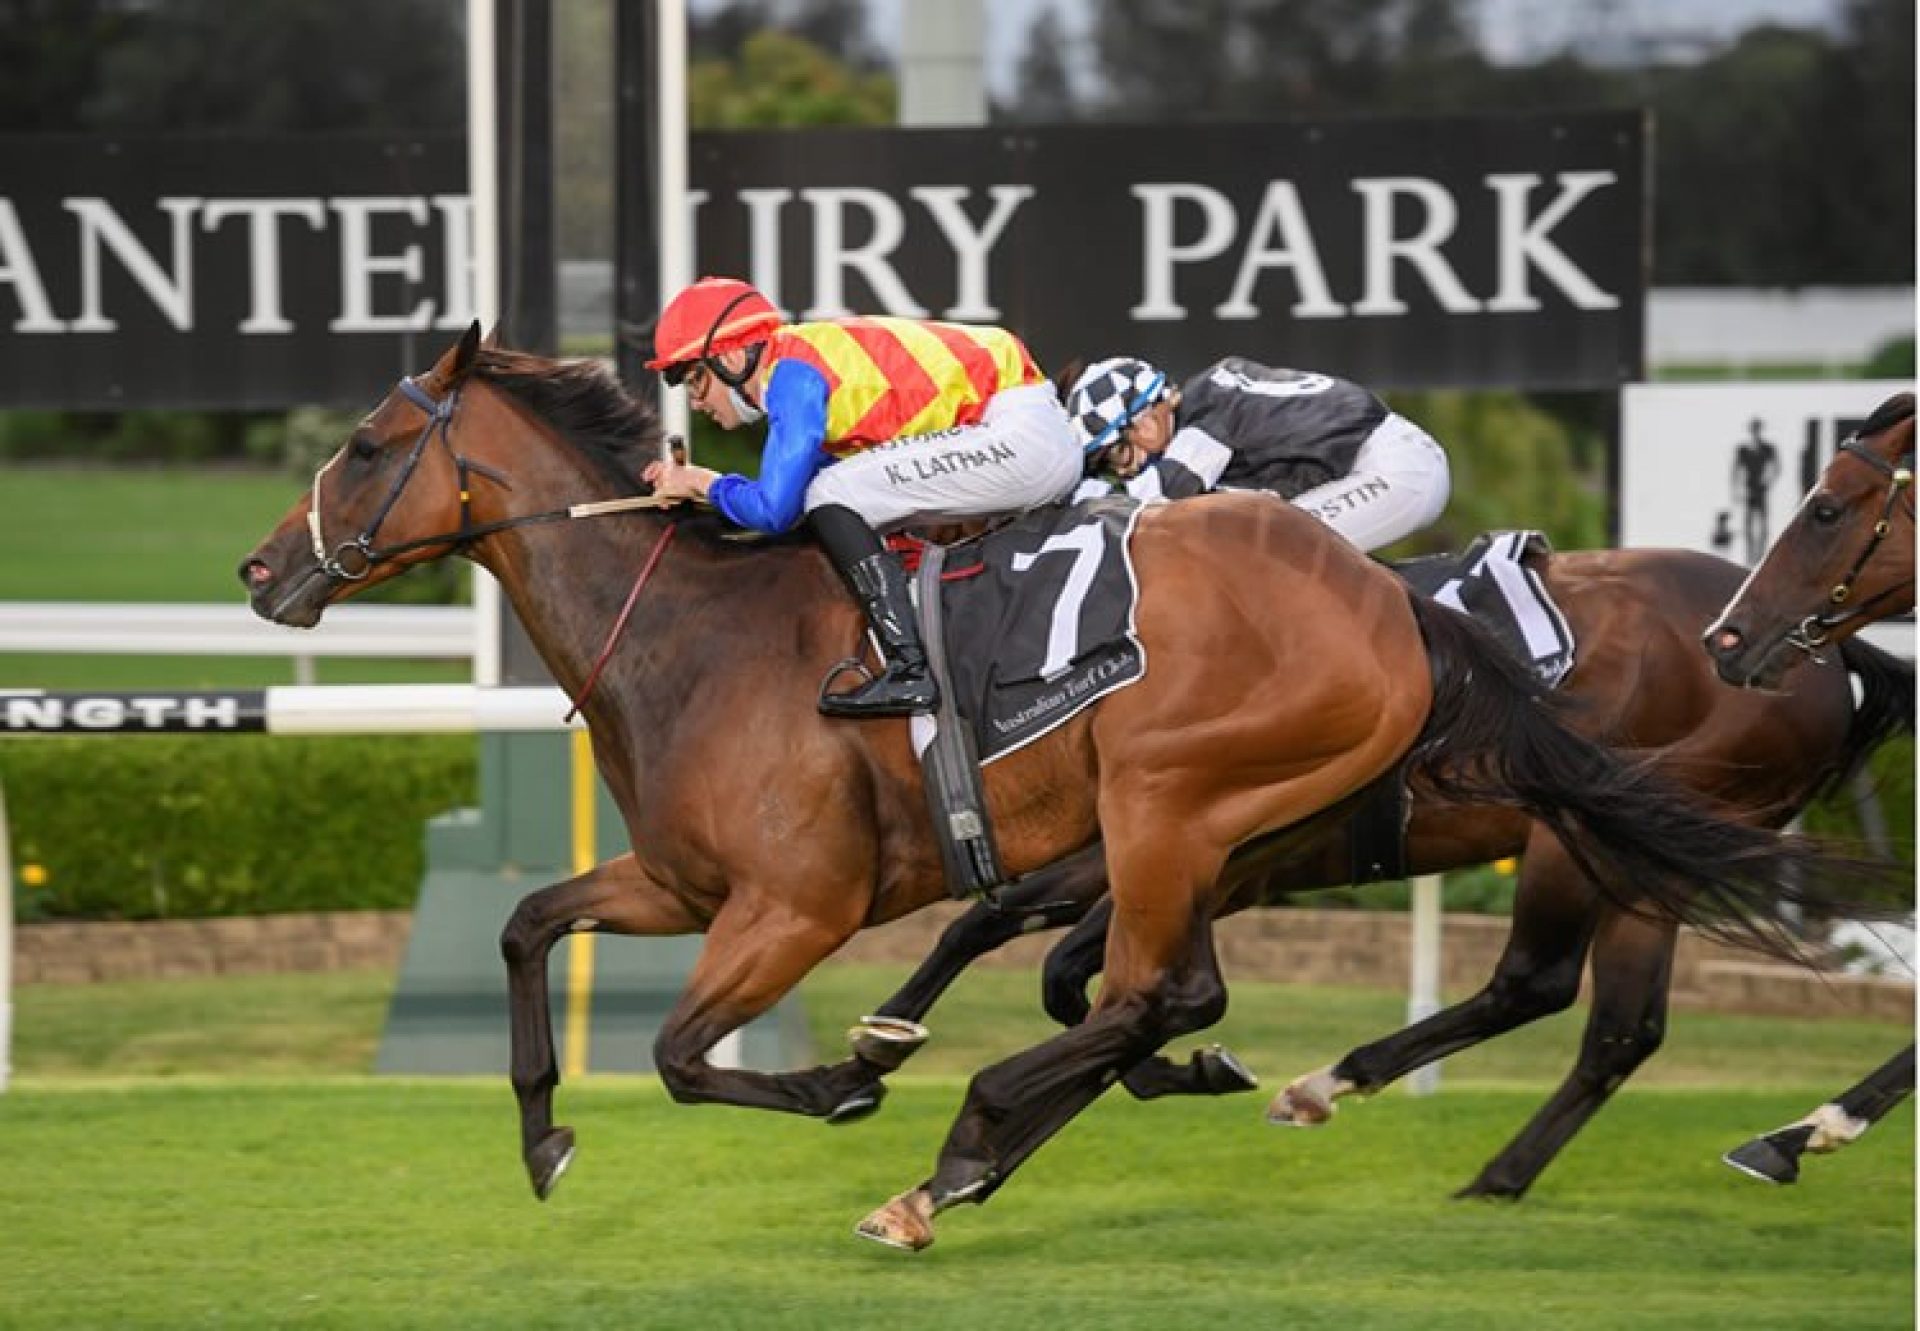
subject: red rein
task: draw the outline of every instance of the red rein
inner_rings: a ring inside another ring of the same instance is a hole
[[[654,570],[676,531],[676,524],[668,523],[638,575],[598,657],[592,667],[578,697],[562,721],[569,723],[579,713],[589,699],[602,672],[609,660],[637,602],[638,596]]]

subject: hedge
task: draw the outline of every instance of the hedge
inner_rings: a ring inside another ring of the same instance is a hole
[[[4,784],[16,877],[16,913],[22,920],[175,918],[412,906],[424,871],[424,821],[444,811],[477,802],[478,745],[470,735],[390,737],[42,737],[0,741],[0,779]]]

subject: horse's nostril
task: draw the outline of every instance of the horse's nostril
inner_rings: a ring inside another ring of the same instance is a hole
[[[274,576],[270,568],[263,562],[257,559],[244,562],[240,571],[243,582],[251,589],[257,589],[271,582]]]
[[[1723,628],[1713,635],[1712,643],[1716,650],[1725,653],[1734,651],[1741,645],[1742,636],[1738,630],[1730,628]]]

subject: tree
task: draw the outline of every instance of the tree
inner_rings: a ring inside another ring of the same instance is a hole
[[[265,5],[240,0],[174,0],[139,10],[137,22],[105,51],[80,128],[125,132],[137,130],[267,132],[459,130],[465,123],[465,56],[458,7],[445,0],[280,0]]]
[[[1064,52],[1071,41],[1057,6],[1049,5],[1030,25],[1020,60],[1017,79],[1018,99],[1010,108],[996,108],[998,119],[1015,119],[1033,123],[1064,123],[1078,118],[1078,105]]]
[[[689,110],[691,123],[697,128],[759,128],[789,126],[860,125],[890,124],[895,120],[897,99],[893,79],[881,74],[863,74],[844,65],[806,39],[769,28],[748,38],[734,61],[712,58],[695,61],[689,75]]]
[[[88,128],[80,115],[84,103],[98,85],[103,55],[135,28],[134,16],[123,6],[107,0],[0,0],[0,132],[73,132]]]

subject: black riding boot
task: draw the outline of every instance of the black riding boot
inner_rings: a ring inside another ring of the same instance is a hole
[[[821,694],[819,709],[826,715],[840,717],[890,717],[932,712],[938,706],[939,694],[914,617],[906,576],[897,557],[887,550],[865,520],[844,505],[826,505],[809,514],[810,527],[863,608],[881,647],[886,667],[880,676],[846,691]]]

